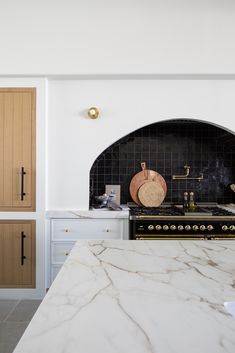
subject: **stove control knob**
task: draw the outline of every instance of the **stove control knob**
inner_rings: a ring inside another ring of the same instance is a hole
[[[232,225],[228,228],[232,231],[234,231],[235,230],[235,226],[233,225]]]
[[[185,228],[186,231],[188,231],[192,228],[191,227],[190,225],[186,225]]]
[[[200,228],[201,231],[204,231],[206,229],[205,225],[201,225]]]
[[[222,228],[223,231],[227,231],[228,229],[227,225],[223,225]]]
[[[158,231],[162,229],[161,225],[156,225],[155,229],[156,227],[156,231],[157,229]]]
[[[195,231],[197,231],[199,227],[197,225],[193,225],[192,229]]]
[[[178,228],[179,231],[181,231],[185,228],[181,225],[179,225]]]
[[[169,230],[169,226],[168,225],[164,225],[163,228],[164,232],[165,231]]]
[[[207,230],[211,231],[215,228],[211,225],[208,225],[207,228]]]
[[[170,228],[172,231],[176,230],[176,226],[175,225],[171,225]]]
[[[153,225],[149,225],[148,228],[149,230],[153,230],[154,228],[154,226]]]

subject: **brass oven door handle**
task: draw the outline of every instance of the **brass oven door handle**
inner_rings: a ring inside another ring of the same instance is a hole
[[[25,200],[24,199],[24,197],[26,194],[24,190],[24,177],[26,174],[25,169],[24,171],[24,167],[21,167],[21,201]]]
[[[26,256],[24,254],[24,238],[26,238],[26,234],[25,236],[24,231],[22,231],[21,234],[21,263],[22,267],[24,265],[24,261],[26,258]]]

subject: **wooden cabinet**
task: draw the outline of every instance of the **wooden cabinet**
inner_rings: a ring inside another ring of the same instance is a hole
[[[36,88],[1,88],[0,91],[0,211],[35,211],[35,112]]]
[[[12,221],[6,220],[8,221],[0,221],[0,288],[35,288],[35,221]]]

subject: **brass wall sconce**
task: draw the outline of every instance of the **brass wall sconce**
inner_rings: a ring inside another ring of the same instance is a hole
[[[195,180],[199,181],[199,182],[203,180],[203,172],[202,174],[201,172],[199,177],[189,177],[190,167],[190,166],[185,165],[184,168],[186,171],[187,172],[183,175],[172,175],[172,180]]]
[[[93,119],[97,119],[99,115],[100,112],[99,112],[98,108],[94,107],[93,107],[89,108],[89,109],[87,113],[89,118]]]

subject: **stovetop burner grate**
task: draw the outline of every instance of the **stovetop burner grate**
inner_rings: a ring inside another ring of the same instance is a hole
[[[184,215],[183,211],[182,209],[178,209],[174,207],[163,207],[165,208],[158,207],[154,208],[142,207],[135,208],[137,207],[133,208],[131,208],[130,213],[134,215],[149,216],[153,215],[154,216],[180,216]]]
[[[186,212],[183,208],[181,208],[174,206],[171,206],[167,207],[150,207],[152,208],[146,207],[130,207],[130,214],[132,215],[145,217],[143,216],[177,216],[181,217],[186,215],[189,216],[216,216],[214,217],[219,216],[219,217],[224,216],[235,216],[235,214],[234,213],[219,207],[197,207],[193,210],[191,211],[187,210]]]

